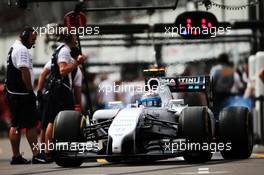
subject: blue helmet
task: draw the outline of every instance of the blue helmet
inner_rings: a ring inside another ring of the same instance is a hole
[[[148,93],[142,96],[140,100],[139,101],[139,105],[143,105],[145,107],[161,107],[161,101],[162,103],[160,96],[158,94],[151,92],[153,93]]]

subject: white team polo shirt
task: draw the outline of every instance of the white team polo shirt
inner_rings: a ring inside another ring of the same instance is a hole
[[[80,87],[82,86],[82,73],[79,67],[78,66],[76,74],[73,81],[73,86]],[[51,60],[50,60],[45,64],[44,68],[50,70],[51,70]],[[73,61],[75,61],[74,59]]]
[[[12,57],[12,61],[15,68],[19,69],[23,67],[25,67],[29,69],[31,77],[31,82],[33,87],[34,78],[33,69],[32,56],[29,52],[27,48],[24,46],[20,40],[16,40],[14,44],[12,45],[13,49],[11,57]]]

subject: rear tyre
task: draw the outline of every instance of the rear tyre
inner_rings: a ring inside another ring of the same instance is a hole
[[[54,123],[54,130],[53,137],[56,143],[63,142],[79,142],[83,141],[83,131],[82,131],[85,126],[85,119],[79,112],[73,111],[61,111],[56,117]],[[55,156],[54,158],[57,165],[64,167],[78,167],[82,164],[82,160],[77,158],[68,158],[66,154],[66,156],[62,156],[62,152],[58,151],[55,152]]]
[[[186,139],[187,140],[186,144],[190,144],[194,143],[200,145],[200,147],[191,148],[191,150],[186,150],[183,157],[189,163],[202,163],[211,160],[212,154],[209,150],[202,150],[201,146],[205,143],[210,144],[212,137],[211,123],[210,118],[208,114],[207,107],[189,107],[184,109],[182,115],[181,115],[179,120],[181,131],[181,137]]]
[[[227,107],[222,110],[219,117],[219,141],[224,143],[225,145],[229,144],[229,149],[226,149],[221,151],[221,155],[226,159],[245,159],[249,158],[252,152],[253,146],[253,127],[252,116],[248,109],[244,107]]]

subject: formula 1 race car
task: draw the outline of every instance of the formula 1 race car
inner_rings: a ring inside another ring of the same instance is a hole
[[[244,107],[232,107],[224,108],[216,118],[211,111],[212,92],[211,79],[207,76],[179,77],[170,78],[158,75],[156,70],[149,70],[145,72],[154,75],[146,77],[146,92],[137,103],[128,107],[117,107],[110,109],[97,110],[90,119],[78,112],[72,111],[63,111],[58,114],[55,120],[54,127],[54,140],[56,144],[55,157],[55,161],[59,166],[66,167],[76,167],[81,165],[84,161],[94,159],[105,159],[109,162],[152,161],[181,156],[189,163],[202,163],[210,160],[214,152],[219,151],[225,159],[244,159],[249,158],[252,152],[253,144],[252,116],[249,110]],[[183,99],[174,99],[172,94],[178,92],[204,92],[207,98],[208,106],[189,106],[185,104]]]

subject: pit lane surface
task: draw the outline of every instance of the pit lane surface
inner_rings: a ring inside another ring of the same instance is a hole
[[[107,175],[109,174],[114,175],[145,174],[158,175],[162,174],[171,175],[184,175],[207,174],[219,174],[246,175],[250,174],[255,175],[259,175],[263,174],[264,170],[264,154],[260,152],[264,152],[263,148],[259,149],[255,149],[259,153],[254,153],[251,158],[246,160],[228,161],[222,159],[221,155],[217,153],[213,156],[213,160],[207,163],[203,164],[188,164],[181,158],[175,158],[156,162],[149,164],[124,164],[108,163],[103,160],[98,160],[98,162],[91,162],[83,163],[80,168],[63,168],[59,167],[54,163],[50,164],[28,165],[15,165],[11,166],[9,163],[11,155],[11,151],[8,139],[0,138],[0,175],[16,175],[37,174],[43,175],[47,174],[52,175],[64,175],[68,174],[77,175]],[[25,157],[30,158],[31,156],[29,148],[25,138],[22,138],[21,147]]]

